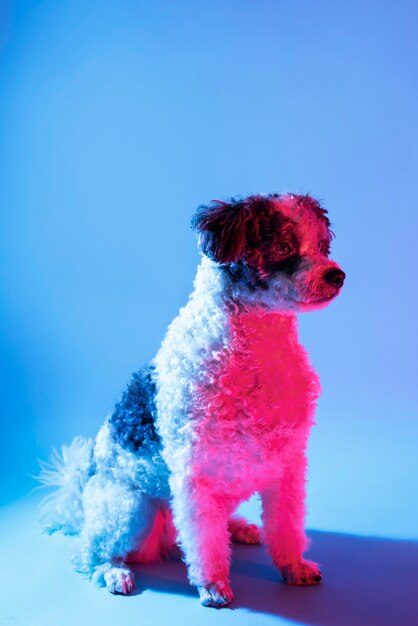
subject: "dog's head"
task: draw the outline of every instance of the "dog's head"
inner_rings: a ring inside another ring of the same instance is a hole
[[[324,307],[339,294],[346,275],[335,262],[329,259],[331,241],[333,237],[326,211],[313,197],[289,194],[283,195],[252,195],[243,200],[213,201],[208,205],[199,206],[192,220],[192,227],[199,232],[199,240],[203,253],[219,264],[230,278],[235,294],[241,299],[263,304],[275,310],[306,311]]]

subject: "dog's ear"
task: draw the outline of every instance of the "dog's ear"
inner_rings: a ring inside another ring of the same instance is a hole
[[[247,201],[236,201],[232,199],[230,203],[216,200],[212,200],[208,205],[199,205],[192,219],[191,225],[199,234],[199,242],[203,252],[212,259],[219,263],[225,264],[234,263],[245,256],[247,236],[250,220],[252,216],[252,209]]]

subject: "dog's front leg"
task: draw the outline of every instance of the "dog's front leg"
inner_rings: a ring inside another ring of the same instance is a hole
[[[232,601],[233,595],[229,582],[229,572],[231,548],[228,527],[228,515],[230,511],[224,499],[214,493],[213,486],[209,481],[178,476],[171,475],[170,483],[173,499],[172,505],[174,521],[187,566],[190,582],[198,587],[201,603],[205,606],[225,606]]]
[[[305,490],[306,458],[305,453],[298,452],[284,467],[281,477],[267,488],[261,492],[263,515],[264,538],[275,564],[279,569],[286,583],[292,585],[307,585],[316,584],[322,579],[317,563],[303,559],[303,553],[309,544],[304,530],[305,518]]]

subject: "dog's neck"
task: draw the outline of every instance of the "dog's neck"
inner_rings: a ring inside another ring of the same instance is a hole
[[[274,310],[256,301],[256,297],[252,300],[243,300],[237,297],[236,290],[230,276],[216,263],[204,255],[198,267],[194,285],[195,289],[191,296],[191,300],[200,310],[201,314],[209,319],[218,317],[221,310],[229,320],[229,324],[235,328],[241,327],[241,331],[252,335],[275,336],[279,333],[284,337],[297,337],[297,321],[295,312]]]

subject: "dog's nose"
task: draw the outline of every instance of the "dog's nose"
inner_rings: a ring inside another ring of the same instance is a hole
[[[342,287],[343,284],[345,279],[345,274],[342,270],[334,268],[334,269],[329,270],[325,273],[324,278],[327,282],[337,288]]]

